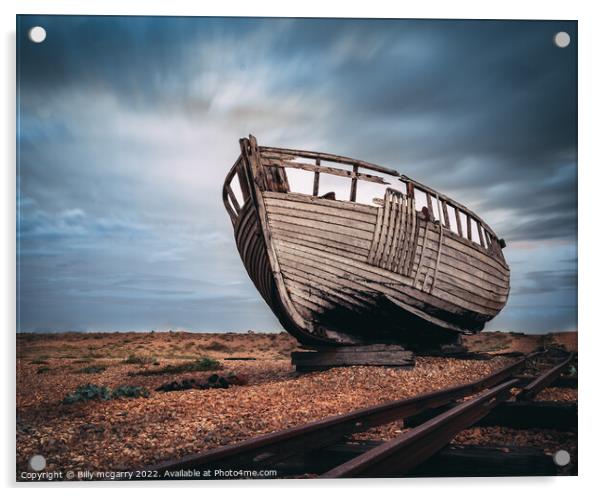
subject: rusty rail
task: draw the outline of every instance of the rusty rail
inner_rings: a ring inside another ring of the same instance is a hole
[[[537,378],[525,386],[521,392],[517,397],[518,400],[531,400],[540,392],[545,388],[553,383],[560,375],[562,371],[570,362],[574,358],[574,353],[570,353],[569,357],[556,366],[537,377]]]
[[[253,438],[232,445],[221,447],[201,453],[189,455],[177,460],[171,460],[143,469],[159,471],[218,466],[222,468],[236,466],[251,467],[268,466],[288,457],[306,452],[332,444],[347,435],[411,416],[449,403],[492,387],[514,375],[523,368],[530,355],[507,366],[477,381],[417,396],[412,398],[394,401],[317,421]]]
[[[359,456],[323,474],[320,478],[401,476],[407,473],[444,447],[462,430],[470,426],[487,415],[494,407],[509,397],[511,388],[518,384],[518,380],[514,379],[503,383],[443,413],[398,437]]]
[[[311,457],[343,441],[347,435],[364,431],[370,428],[421,414],[426,417],[420,424],[390,441],[382,443],[371,449],[365,450],[335,467],[331,464],[323,469],[322,478],[391,476],[396,477],[414,473],[414,469],[441,450],[461,431],[481,421],[499,405],[507,405],[512,389],[525,385],[525,378],[516,377],[528,360],[540,353],[534,353],[476,381],[402,400],[394,401],[253,438],[248,440],[144,468],[146,472],[157,471],[161,474],[184,469],[237,469],[254,470],[287,466],[292,460],[293,466],[302,456]],[[566,360],[541,374],[524,387],[518,397],[522,399],[532,397],[559,377],[561,370],[574,358],[572,353]]]

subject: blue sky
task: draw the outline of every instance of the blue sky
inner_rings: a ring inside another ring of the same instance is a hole
[[[189,329],[194,331],[277,330],[281,328],[250,282],[236,251],[230,224],[221,202],[221,183],[238,154],[238,138],[254,133],[262,144],[333,152],[392,167],[457,199],[480,214],[508,244],[505,253],[512,270],[509,304],[486,329],[531,332],[577,330],[577,129],[577,27],[575,22],[364,20],[21,16],[18,20],[18,279],[19,327],[20,331]],[[26,31],[37,24],[47,29],[47,39],[41,45],[29,42]],[[553,35],[562,29],[572,36],[572,43],[564,50],[553,45]]]

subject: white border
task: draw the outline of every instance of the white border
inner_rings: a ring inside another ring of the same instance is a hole
[[[4,316],[4,340],[5,362],[2,368],[6,397],[1,410],[3,434],[0,456],[4,485],[14,486],[14,390],[15,257],[15,14],[210,15],[253,16],[348,17],[458,18],[521,19],[577,19],[579,23],[579,225],[588,227],[579,229],[579,309],[580,344],[579,478],[468,479],[349,481],[318,482],[314,481],[233,482],[146,484],[97,483],[83,486],[92,491],[139,489],[152,492],[165,492],[167,486],[179,491],[185,488],[205,488],[209,491],[235,490],[262,493],[266,491],[289,492],[340,488],[353,494],[365,494],[375,485],[378,492],[396,493],[402,490],[465,495],[473,493],[504,494],[519,488],[565,495],[568,490],[586,490],[597,485],[599,428],[595,395],[598,390],[600,335],[596,310],[600,273],[596,255],[600,252],[596,204],[599,194],[596,188],[601,184],[600,129],[601,108],[600,97],[602,82],[600,64],[600,16],[595,2],[580,3],[563,1],[532,2],[508,0],[497,3],[467,0],[410,2],[398,3],[376,0],[342,6],[321,1],[309,0],[293,3],[257,0],[253,2],[198,2],[174,0],[165,1],[149,0],[143,2],[116,0],[78,2],[65,0],[43,1],[22,0],[2,3],[2,22],[4,30],[2,97],[4,113],[1,123],[4,157],[1,210],[3,243],[1,249],[3,265],[0,301],[0,315]],[[65,485],[54,484],[34,487],[46,491],[63,491]],[[81,489],[81,484],[73,483],[68,486]]]

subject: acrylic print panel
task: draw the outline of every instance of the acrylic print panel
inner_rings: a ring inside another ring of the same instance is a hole
[[[577,23],[573,21],[528,21],[42,16],[17,16],[18,271],[16,477],[20,481],[79,480],[496,476],[577,474],[577,340],[577,140],[576,117]]]

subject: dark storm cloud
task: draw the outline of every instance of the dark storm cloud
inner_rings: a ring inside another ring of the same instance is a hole
[[[564,291],[575,291],[577,286],[577,272],[572,268],[571,270],[551,270],[535,271],[526,273],[525,277],[527,284],[514,290],[514,294],[518,295],[525,294],[537,294]]]
[[[239,260],[218,194],[227,169],[236,157],[237,138],[252,132],[269,145],[324,150],[387,165],[434,187],[476,210],[509,244],[506,254],[513,270],[511,299],[507,309],[491,324],[510,329],[576,327],[576,309],[570,305],[553,318],[543,318],[544,308],[576,290],[564,284],[572,271],[558,262],[576,254],[576,22],[433,21],[22,16],[18,19],[19,129],[19,228],[21,329],[171,328],[234,329],[278,327],[266,306],[260,301]],[[39,45],[27,41],[27,29],[38,24],[47,28],[47,40]],[[573,41],[567,49],[556,48],[551,39],[558,30],[568,31]]]

